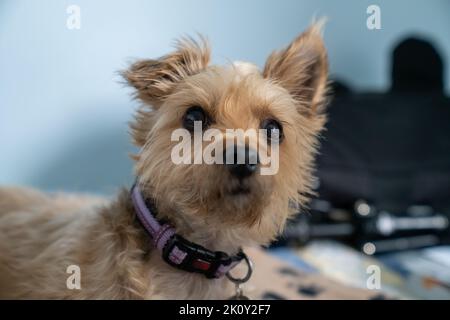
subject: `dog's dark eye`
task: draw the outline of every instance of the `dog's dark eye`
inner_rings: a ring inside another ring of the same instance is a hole
[[[209,121],[208,117],[205,112],[201,107],[197,106],[193,106],[188,109],[185,114],[183,118],[183,127],[190,131],[194,131],[194,122],[199,120],[202,124],[202,128],[203,130],[209,125]]]
[[[261,127],[262,129],[266,130],[266,134],[268,142],[281,142],[283,139],[283,132],[281,124],[276,120],[272,119],[267,119],[262,122]]]

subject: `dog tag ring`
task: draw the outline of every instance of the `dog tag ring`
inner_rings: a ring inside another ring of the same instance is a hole
[[[242,284],[240,284],[236,283],[235,286],[236,294],[229,298],[229,300],[251,300],[248,297],[243,294]]]
[[[235,295],[234,295],[228,299],[230,300],[249,300],[249,298],[243,294],[243,290],[242,285],[249,280],[252,274],[253,270],[253,265],[251,261],[247,256],[246,254],[242,252],[245,261],[247,265],[247,274],[242,278],[236,278],[231,275],[230,272],[226,272],[226,277],[232,282],[235,284]]]

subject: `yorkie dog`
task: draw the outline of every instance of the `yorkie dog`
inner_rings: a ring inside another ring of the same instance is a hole
[[[178,41],[174,52],[155,60],[141,60],[122,73],[127,82],[136,89],[136,97],[143,103],[131,124],[132,140],[139,148],[138,154],[134,155],[136,182],[130,190],[122,190],[113,201],[95,197],[63,194],[45,194],[34,190],[18,188],[0,188],[0,298],[113,299],[223,299],[233,294],[226,276],[235,265],[247,259],[242,247],[268,244],[281,232],[288,218],[306,204],[312,190],[314,157],[319,135],[326,120],[324,110],[327,99],[328,61],[321,35],[321,23],[315,23],[287,47],[270,55],[262,71],[250,63],[237,62],[224,66],[209,65],[210,51],[206,41],[187,38]],[[233,134],[237,130],[245,135],[240,140]],[[252,131],[264,134],[247,134]]]

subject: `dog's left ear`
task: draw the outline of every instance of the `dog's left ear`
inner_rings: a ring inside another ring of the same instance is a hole
[[[269,57],[266,63],[263,73],[264,77],[271,79],[289,91],[289,92],[298,103],[299,109],[303,114],[311,116],[319,115],[323,110],[326,103],[326,98],[328,70],[328,64],[326,50],[322,39],[321,32],[324,21],[323,19],[313,25],[306,31],[295,39],[289,46],[282,50],[273,52]]]
[[[207,67],[210,59],[210,51],[208,43],[204,37],[200,36],[200,41],[197,41],[192,38],[183,38],[177,41],[175,47],[175,51],[157,59],[142,60],[135,63],[127,70],[122,74],[126,81],[137,90],[137,97],[141,100],[157,108],[161,105],[165,98],[172,93],[176,85],[184,79],[198,73]]]

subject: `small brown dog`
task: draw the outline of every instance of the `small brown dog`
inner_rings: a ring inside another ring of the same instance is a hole
[[[136,299],[147,298],[191,299],[228,298],[232,293],[228,288],[229,281],[223,275],[238,260],[240,247],[244,246],[269,243],[282,229],[287,219],[296,211],[295,204],[304,205],[311,190],[313,162],[318,135],[324,124],[328,66],[326,52],[320,34],[320,24],[314,24],[287,47],[270,55],[262,72],[256,66],[245,63],[236,63],[229,66],[208,66],[210,54],[206,41],[180,40],[175,51],[157,60],[138,61],[123,76],[137,91],[137,97],[144,103],[131,126],[134,143],[141,148],[135,157],[138,194],[136,199],[125,189],[111,202],[98,198],[59,194],[49,195],[26,189],[0,188],[0,298]],[[258,174],[264,165],[258,162],[236,165],[200,164],[175,164],[171,154],[177,143],[170,138],[176,129],[184,128],[191,131],[197,120],[205,128],[213,128],[223,133],[228,129],[264,129],[267,137],[240,147],[249,152],[252,143],[258,147],[278,146],[279,167],[276,174],[266,175]],[[158,235],[152,234],[152,224],[138,214],[142,199],[151,199],[152,205],[143,205],[160,221],[169,222],[174,229],[157,226]],[[183,245],[225,252],[218,258],[217,252],[195,253]],[[202,257],[188,266],[181,262],[186,254]],[[71,287],[68,279],[78,271],[80,286]],[[165,238],[161,247],[166,256],[153,246],[150,235],[158,247],[160,238]],[[178,234],[177,242],[173,246],[173,232]],[[277,139],[271,139],[271,131],[278,133]]]

